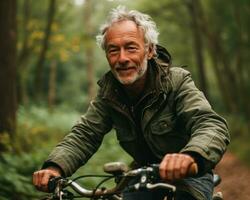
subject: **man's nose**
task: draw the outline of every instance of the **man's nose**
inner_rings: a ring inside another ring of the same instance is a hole
[[[125,50],[121,49],[120,51],[119,58],[119,63],[122,64],[123,64],[129,61],[129,59],[127,55]]]

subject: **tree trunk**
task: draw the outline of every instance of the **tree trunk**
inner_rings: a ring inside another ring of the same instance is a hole
[[[27,30],[27,26],[30,18],[30,0],[25,0],[23,4],[23,21],[22,25],[23,33],[23,38],[22,47],[18,56],[17,63],[19,65],[21,65],[26,59],[28,55],[28,35],[29,35]]]
[[[31,50],[28,46],[28,41],[29,33],[27,29],[27,27],[30,17],[30,0],[25,0],[23,4],[23,21],[22,25],[23,33],[23,38],[22,47],[18,56],[17,63],[18,69],[17,67],[18,75],[18,80],[17,78],[18,85],[17,90],[18,100],[18,104],[22,104],[27,105],[29,102],[29,98],[27,90],[27,80],[28,74],[27,63]]]
[[[16,123],[17,100],[16,97],[16,41],[17,37],[16,12],[16,0],[9,0],[7,1],[0,1],[0,25],[1,29],[0,34],[0,152],[5,149],[2,139],[4,134],[8,134],[12,139],[15,133]]]
[[[217,53],[215,52],[213,46],[212,48],[210,43],[209,50],[210,55],[212,62],[212,63],[215,73],[217,82],[220,92],[221,96],[225,106],[225,109],[229,112],[235,111],[236,110],[234,102],[232,102],[230,97],[228,93],[229,93],[228,89],[226,86],[226,81],[224,77],[220,75],[224,73],[223,72],[221,68],[220,69],[220,64],[218,60]]]
[[[56,0],[50,0],[49,7],[48,11],[47,24],[45,31],[45,36],[43,42],[41,51],[36,65],[35,78],[35,99],[37,100],[41,97],[43,88],[43,72],[45,59],[46,55],[49,45],[49,40],[51,33],[51,28],[54,18],[56,6]]]
[[[234,96],[234,92],[238,92],[234,83],[234,78],[230,80],[230,75],[231,73],[230,68],[230,64],[226,62],[226,58],[221,45],[221,41],[219,38],[219,33],[215,34],[211,34],[207,33],[208,38],[208,43],[210,50],[212,60],[216,60],[217,65],[213,65],[216,73],[217,81],[222,85],[220,85],[222,97],[224,100],[225,105],[227,105],[228,111],[232,113],[236,113],[240,111],[239,110],[237,104],[237,99],[235,94]]]
[[[49,86],[48,99],[48,103],[49,111],[53,112],[53,108],[55,104],[56,94],[56,85],[57,69],[57,61],[55,60],[54,59],[51,63],[50,67],[49,82]]]
[[[244,35],[248,35],[247,34],[244,30],[243,25],[241,13],[241,7],[235,3],[237,5],[232,5],[233,15],[235,19],[235,23],[237,27],[237,31],[238,35],[237,40],[238,38],[237,44],[236,57],[236,61],[235,65],[237,69],[238,78],[242,96],[241,104],[241,108],[246,118],[250,120],[250,107],[249,103],[250,97],[250,92],[248,87],[249,75],[248,71],[249,69],[248,67],[244,67],[244,58],[245,58],[250,55],[246,54],[248,53],[247,49],[244,49]]]
[[[94,59],[94,53],[93,34],[93,26],[91,20],[91,15],[93,12],[91,0],[86,0],[84,6],[84,26],[85,24],[84,36],[85,42],[84,40],[85,48],[86,62],[87,72],[88,92],[88,97],[89,101],[94,97],[95,93],[95,78],[93,61]]]
[[[209,99],[209,95],[208,88],[207,80],[205,70],[204,58],[203,53],[203,47],[202,34],[199,28],[198,21],[197,21],[199,17],[199,10],[197,7],[197,0],[187,0],[186,3],[191,19],[191,24],[193,35],[194,48],[196,60],[197,68],[198,66],[199,76],[199,80],[201,90],[204,92],[205,96]]]

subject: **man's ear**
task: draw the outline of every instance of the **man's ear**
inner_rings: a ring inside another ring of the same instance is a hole
[[[153,45],[151,45],[153,44],[149,45],[148,49],[148,53],[147,58],[149,60],[153,57],[154,53],[153,49]]]

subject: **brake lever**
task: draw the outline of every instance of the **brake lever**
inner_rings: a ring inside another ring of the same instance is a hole
[[[54,177],[49,180],[48,185],[48,191],[51,193],[55,191],[57,186],[59,185],[57,184],[62,184],[58,182],[63,178],[60,176],[57,177]]]
[[[63,196],[62,186],[60,182],[59,183],[60,179],[57,183],[54,194],[55,194],[56,199],[60,200],[64,199],[62,198]]]
[[[54,193],[53,196],[54,199],[63,200],[64,195],[65,193],[67,197],[68,193],[72,198],[72,193],[69,192],[65,190],[64,192],[63,188],[64,186],[67,182],[67,180],[62,178],[63,177],[55,177],[51,179],[50,179],[48,184],[48,188],[49,192],[53,192]]]

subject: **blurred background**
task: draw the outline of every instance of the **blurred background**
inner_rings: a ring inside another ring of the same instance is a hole
[[[129,8],[138,10],[149,14],[158,25],[160,44],[166,47],[173,57],[173,66],[184,66],[191,72],[197,85],[204,93],[216,111],[227,119],[232,139],[228,152],[216,170],[222,175],[223,181],[220,187],[227,200],[234,199],[248,199],[250,194],[247,182],[250,177],[249,166],[250,140],[250,83],[249,79],[250,45],[250,28],[249,24],[250,14],[250,0],[212,0],[208,1],[192,0],[76,0],[41,0],[37,1],[27,0],[0,1],[0,152],[0,200],[15,200],[38,199],[43,194],[36,191],[31,184],[31,177],[33,172],[39,169],[53,147],[69,132],[71,127],[86,110],[89,101],[95,95],[98,88],[96,82],[109,68],[103,52],[96,46],[95,37],[108,12],[118,5],[125,5]],[[102,166],[105,162],[114,161],[121,161],[129,163],[131,159],[116,144],[116,135],[112,132],[106,136],[103,144],[97,154],[89,161],[87,165],[79,169],[75,175],[102,172]],[[87,184],[94,185],[96,180],[90,180]]]

